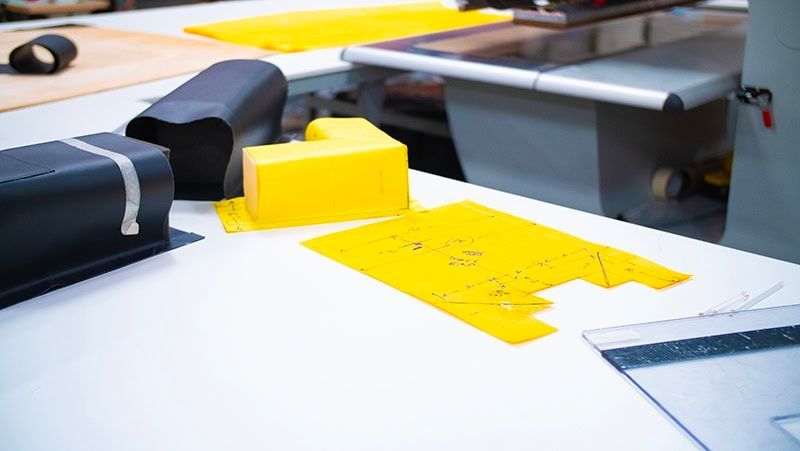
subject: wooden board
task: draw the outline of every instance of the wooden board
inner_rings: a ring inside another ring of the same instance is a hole
[[[49,75],[28,75],[16,73],[7,66],[0,72],[0,111],[4,111],[98,92],[202,70],[214,63],[230,59],[260,58],[272,53],[263,49],[192,39],[99,28],[75,26],[16,31],[0,33],[0,66],[8,64],[8,56],[15,47],[43,34],[61,34],[73,40],[78,48],[78,55],[72,64],[57,74]]]

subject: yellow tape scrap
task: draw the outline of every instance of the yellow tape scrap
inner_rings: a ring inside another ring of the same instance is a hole
[[[232,199],[216,202],[214,206],[226,232],[231,233],[306,225],[369,218],[364,213],[346,214],[327,217],[313,218],[313,220],[303,219],[284,221],[256,221],[249,213],[246,207],[244,196]],[[395,216],[414,211],[424,210],[422,206],[414,199],[410,199],[408,209],[399,209],[394,212],[382,212],[373,217]]]
[[[557,331],[553,327],[531,316],[548,307],[552,302],[532,295],[538,291],[579,278],[603,287],[613,287],[633,280],[659,290],[688,279],[689,275],[677,273],[633,254],[586,241],[559,231],[467,201],[423,211],[412,212],[401,217],[319,237],[302,243],[308,248],[423,300],[504,341],[515,344],[542,337]]]
[[[282,52],[294,52],[359,44],[431,33],[510,20],[509,17],[477,12],[462,12],[442,6],[439,2],[429,2],[370,7],[291,12],[187,27],[183,31],[237,44],[246,45]]]

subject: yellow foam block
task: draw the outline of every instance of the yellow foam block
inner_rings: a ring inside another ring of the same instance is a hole
[[[378,217],[402,214],[409,209],[408,167],[407,148],[362,118],[327,118],[311,121],[306,130],[306,141],[244,148],[243,155],[244,197],[216,203],[217,211],[226,228],[230,232]]]
[[[281,52],[293,52],[332,47],[337,47],[412,36],[510,20],[509,17],[475,12],[460,12],[443,6],[437,2],[427,2],[381,6],[292,12],[186,27],[183,31],[237,44],[254,46]]]
[[[608,289],[632,280],[659,290],[688,279],[689,275],[678,273],[630,253],[584,240],[550,228],[467,201],[423,211],[411,212],[400,217],[316,238],[302,243],[311,249],[433,305],[494,336],[510,343],[521,343],[553,333],[557,329],[533,317],[535,313],[549,307],[553,302],[534,295],[538,291],[579,278]]]

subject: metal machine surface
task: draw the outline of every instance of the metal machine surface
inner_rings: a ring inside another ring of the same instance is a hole
[[[757,108],[747,108],[735,119],[735,169],[723,243],[728,245],[800,263],[800,240],[796,232],[800,224],[800,182],[795,173],[800,166],[800,134],[794,125],[800,123],[800,114],[797,107],[800,101],[800,27],[800,2],[790,0],[755,1],[750,6],[749,25],[741,88],[738,93],[744,104]],[[463,9],[486,6],[497,8],[515,8],[514,22],[543,26],[571,26],[696,2],[681,0],[460,0]],[[775,123],[774,116],[781,118],[781,124]]]
[[[568,27],[632,15],[655,11],[666,8],[696,3],[700,0],[458,0],[459,8],[465,10],[489,7],[499,9],[515,8],[514,15],[515,22],[541,26],[560,27]]]
[[[466,178],[473,183],[612,217],[651,201],[650,178],[658,166],[682,166],[725,149],[728,142],[727,96],[737,88],[745,39],[744,15],[685,10],[667,13],[659,12],[562,30],[545,29],[505,23],[349,48],[344,51],[345,60],[384,67],[433,73],[445,77],[447,108],[451,131]]]
[[[686,166],[735,147],[731,192],[726,219],[722,213],[725,204],[714,205],[713,221],[706,221],[700,213],[700,225],[668,230],[800,263],[800,178],[795,176],[800,163],[798,124],[800,64],[800,3],[794,0],[750,1],[749,29],[744,14],[712,12],[707,9],[683,8],[622,18],[605,10],[635,3],[649,10],[672,6],[647,0],[603,1],[476,0],[460,2],[464,8],[479,7],[515,8],[515,17],[560,6],[570,16],[561,21],[571,28],[554,29],[506,23],[349,48],[344,53],[345,60],[377,66],[434,73],[445,77],[447,106],[452,135],[466,176],[470,182],[613,217],[655,206],[662,217],[687,214],[677,204],[665,205],[654,200],[650,185],[656,168]],[[739,107],[734,95],[743,83],[752,89],[769,91],[769,98],[750,99],[752,106]],[[762,125],[766,114],[775,124]]]
[[[400,69],[430,72],[452,78],[525,89],[656,110],[687,110],[722,97],[734,89],[738,80],[744,43],[744,16],[739,14],[712,13],[686,10],[679,13],[657,13],[573,28],[567,31],[517,25],[507,22],[348,48],[343,55],[346,60]]]
[[[754,88],[769,92],[770,101],[740,107],[737,119],[731,186],[725,233],[722,244],[799,263],[800,259],[800,170],[800,26],[800,0],[752,0],[750,6],[750,19],[742,80],[743,88]]]

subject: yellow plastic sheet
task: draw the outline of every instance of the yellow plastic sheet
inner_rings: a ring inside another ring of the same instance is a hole
[[[613,287],[633,280],[659,290],[690,278],[630,253],[586,241],[553,229],[467,201],[423,211],[410,213],[398,218],[316,238],[302,243],[313,250],[431,304],[496,337],[513,344],[521,343],[553,333],[555,328],[534,318],[533,314],[547,308],[552,302],[533,295],[538,291],[579,278],[603,287]]]
[[[311,223],[306,219],[300,219],[276,221],[259,221],[251,216],[247,210],[244,196],[232,199],[215,202],[214,207],[226,232],[231,233],[270,229],[306,225],[314,223],[334,222],[370,218],[364,214],[338,215],[333,217],[321,218]],[[395,216],[401,215],[410,211],[419,211],[424,210],[416,200],[410,199],[408,208],[397,209],[389,212],[383,212],[372,217]]]
[[[304,11],[264,16],[186,27],[183,31],[232,43],[253,46],[281,52],[293,52],[366,43],[443,31],[509,20],[507,17],[476,12],[461,12],[444,7],[437,2],[429,2],[373,7]]]

